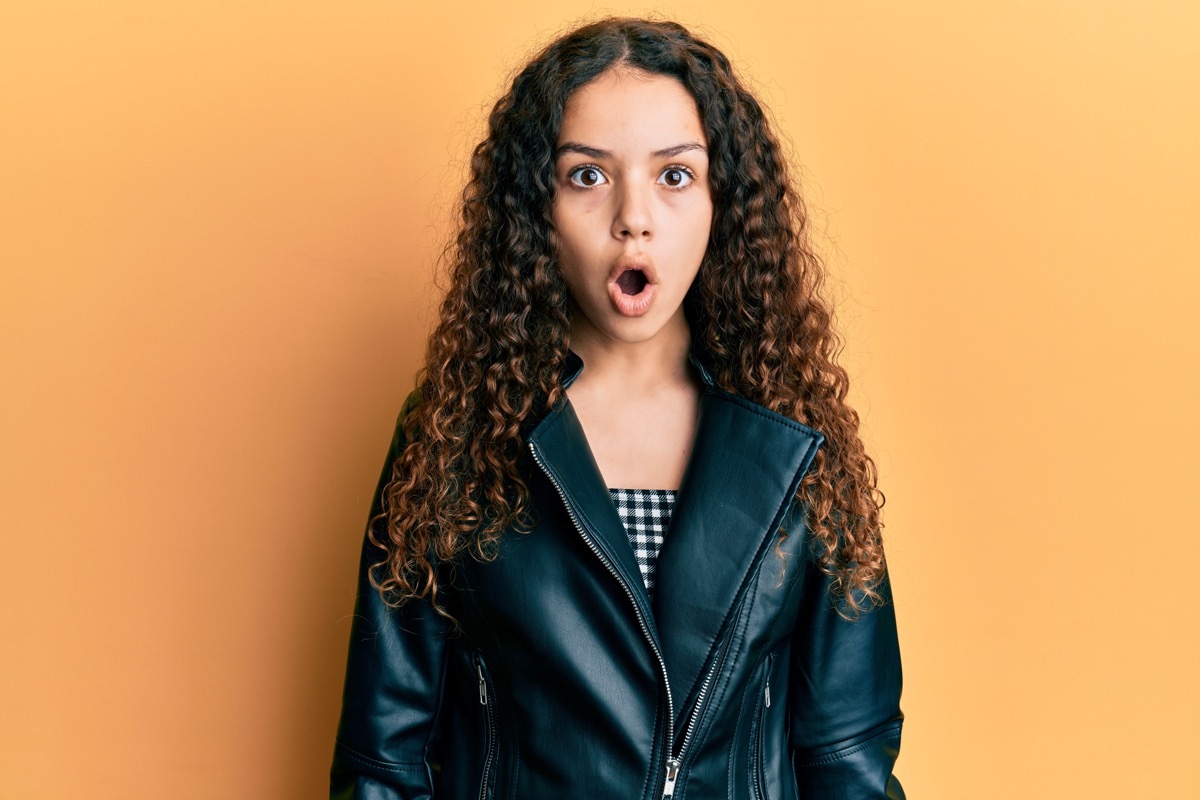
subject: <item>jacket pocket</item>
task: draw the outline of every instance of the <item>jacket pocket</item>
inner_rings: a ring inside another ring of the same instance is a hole
[[[479,701],[484,711],[485,721],[485,757],[477,797],[481,800],[488,800],[493,794],[492,782],[493,778],[493,767],[496,756],[497,742],[493,686],[481,653],[476,652],[473,657],[479,684]]]
[[[764,744],[766,715],[772,704],[771,687],[771,677],[774,658],[774,654],[770,653],[766,660],[760,682],[753,725],[750,732],[751,740],[749,769],[756,800],[770,800],[764,770]]]

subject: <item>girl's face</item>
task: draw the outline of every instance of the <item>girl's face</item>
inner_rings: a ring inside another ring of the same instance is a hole
[[[677,79],[620,68],[607,71],[575,92],[566,104],[563,124],[556,143],[556,182],[552,214],[557,233],[559,267],[578,307],[571,335],[631,344],[650,341],[666,328],[687,332],[681,304],[698,271],[707,246],[713,211],[708,175],[707,142],[695,100]]]

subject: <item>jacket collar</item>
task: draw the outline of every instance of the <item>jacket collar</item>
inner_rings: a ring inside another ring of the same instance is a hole
[[[709,660],[714,658],[742,599],[824,437],[819,432],[716,387],[701,357],[690,356],[704,383],[695,441],[659,558],[653,607],[647,597],[633,550],[572,406],[566,398],[533,429],[528,439],[536,458],[555,484],[584,535],[627,588],[663,658],[676,700],[676,714],[680,723],[700,690]],[[583,360],[570,352],[564,372],[564,388],[582,372]]]
[[[697,370],[706,389],[715,389],[715,382],[711,374],[705,351],[696,346],[689,353],[689,361]],[[561,376],[561,382],[564,390],[570,387],[580,375],[584,367],[584,361],[573,351],[569,349]]]

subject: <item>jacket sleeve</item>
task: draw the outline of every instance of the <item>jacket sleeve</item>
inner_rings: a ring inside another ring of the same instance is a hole
[[[830,593],[830,578],[809,560],[793,643],[789,690],[789,732],[793,763],[800,796],[806,800],[904,800],[904,791],[892,772],[899,750],[903,717],[899,705],[902,675],[894,609],[887,577],[879,588],[884,602],[878,607],[865,606],[858,618],[849,621],[839,614]]]
[[[358,580],[358,593],[353,617],[343,701],[331,773],[330,798],[338,800],[414,800],[433,797],[433,775],[429,763],[438,759],[431,751],[442,693],[449,626],[427,603],[411,601],[397,609],[388,607],[368,579],[368,568],[383,557],[383,552],[364,537]],[[371,518],[379,514],[382,490],[390,478],[393,461],[403,449],[402,419],[414,403],[411,396],[400,416],[372,503]]]

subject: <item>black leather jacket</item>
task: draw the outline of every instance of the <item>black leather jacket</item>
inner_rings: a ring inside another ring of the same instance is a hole
[[[530,533],[505,535],[495,562],[466,559],[446,574],[443,598],[462,625],[456,632],[421,602],[390,611],[367,581],[365,568],[382,554],[365,542],[343,705],[331,777],[331,797],[367,800],[501,798],[508,800],[675,798],[679,800],[846,800],[905,797],[892,772],[901,737],[901,671],[893,608],[890,602],[850,622],[836,613],[793,496],[824,437],[810,428],[715,388],[702,368],[705,384],[694,448],[659,559],[654,600],[649,602],[631,546],[569,402],[550,413],[529,433],[525,469],[537,525]],[[398,425],[380,486],[403,442]],[[583,366],[573,357],[567,384]]]

